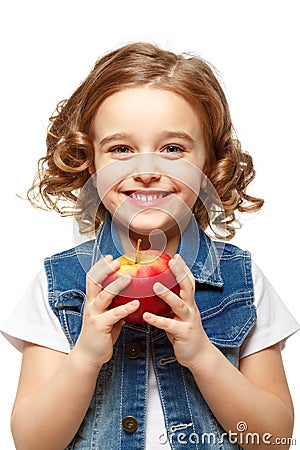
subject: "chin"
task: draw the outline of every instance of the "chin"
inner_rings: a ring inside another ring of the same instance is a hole
[[[163,219],[163,217],[160,221],[157,217],[152,217],[150,214],[148,217],[138,218],[134,218],[130,224],[130,231],[138,235],[149,235],[152,231],[156,230],[160,230],[166,234],[173,230],[176,225],[175,221],[168,216]]]

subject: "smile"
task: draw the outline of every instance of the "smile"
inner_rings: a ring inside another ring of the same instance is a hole
[[[150,195],[138,194],[135,193],[131,195],[131,198],[135,199],[135,200],[147,202],[153,201],[159,199],[160,199],[166,196],[167,195],[161,194],[154,194]]]
[[[125,193],[130,198],[135,201],[145,203],[152,203],[160,200],[170,195],[171,195],[171,193],[166,191],[152,192],[139,191],[131,192],[133,191],[129,191]]]

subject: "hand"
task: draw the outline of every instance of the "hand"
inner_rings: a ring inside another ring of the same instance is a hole
[[[113,346],[119,336],[123,323],[122,319],[139,308],[139,301],[135,300],[124,305],[111,309],[108,308],[114,296],[127,286],[130,282],[132,278],[123,276],[110,283],[104,290],[101,284],[109,274],[118,269],[120,265],[119,261],[115,260],[113,261],[111,256],[109,255],[97,262],[87,274],[86,283],[86,302],[84,310],[82,329],[75,347],[78,352],[80,350],[89,364],[100,368],[106,362],[111,359],[113,351]]]
[[[195,281],[193,276],[186,265],[183,260],[179,255],[175,255],[174,259],[170,260],[169,265],[180,287],[180,297],[175,294],[160,283],[155,283],[153,287],[154,292],[168,304],[172,309],[174,314],[174,318],[166,318],[148,313],[144,313],[143,317],[146,322],[158,328],[165,330],[168,337],[174,348],[175,355],[179,363],[191,369],[195,365],[199,364],[199,357],[201,350],[205,348],[210,342],[203,328],[199,310],[195,302],[194,296],[195,290]]]

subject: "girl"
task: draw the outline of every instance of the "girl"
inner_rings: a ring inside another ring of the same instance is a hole
[[[293,409],[280,352],[284,340],[298,329],[298,325],[248,253],[225,242],[235,235],[236,213],[258,211],[264,202],[246,194],[246,188],[254,177],[251,157],[243,152],[238,141],[233,138],[233,129],[226,99],[212,68],[198,57],[174,54],[149,44],[138,43],[125,46],[106,55],[98,61],[88,77],[68,100],[60,103],[51,121],[47,138],[47,156],[41,160],[39,176],[27,195],[34,204],[42,200],[48,208],[75,215],[82,233],[94,233],[94,238],[45,260],[44,267],[31,286],[3,331],[13,344],[24,351],[19,385],[12,414],[12,432],[18,450],[101,449],[161,449],[199,448],[203,449],[266,448],[278,438],[291,438],[293,427]],[[172,317],[162,317],[145,312],[142,325],[127,323],[126,317],[139,309],[139,298],[114,308],[109,308],[114,296],[131,283],[131,277],[119,277],[106,288],[102,286],[108,276],[120,268],[117,257],[132,250],[139,238],[143,249],[155,248],[171,255],[170,268],[180,287],[179,296],[159,283],[153,284],[153,290],[172,309]]]

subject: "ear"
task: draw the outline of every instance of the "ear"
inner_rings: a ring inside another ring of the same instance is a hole
[[[207,175],[203,172],[202,174],[200,188],[204,190],[207,188]]]
[[[208,178],[206,174],[207,172],[207,168],[206,163],[202,171],[201,176],[200,189],[201,189],[205,190],[207,187]]]
[[[93,176],[95,174],[96,170],[94,163],[92,163],[88,168],[88,170],[91,176]]]
[[[88,168],[88,170],[90,174],[93,181],[93,184],[96,189],[97,185],[97,180],[96,169],[94,163],[92,163]]]

